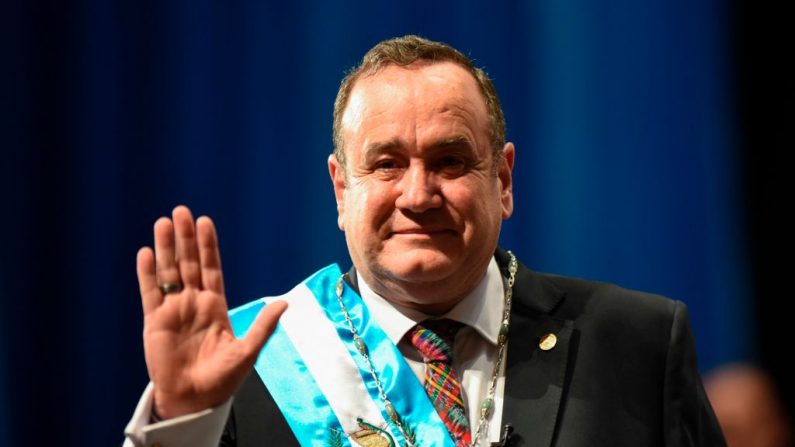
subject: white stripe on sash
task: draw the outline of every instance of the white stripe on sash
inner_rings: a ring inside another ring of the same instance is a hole
[[[327,317],[310,290],[302,283],[283,296],[263,299],[267,304],[277,300],[285,300],[290,304],[280,319],[280,324],[325,396],[346,433],[352,433],[360,429],[356,421],[358,417],[371,424],[382,427],[387,425],[375,403],[366,389],[358,368],[351,357],[348,349],[341,340],[334,325]]]

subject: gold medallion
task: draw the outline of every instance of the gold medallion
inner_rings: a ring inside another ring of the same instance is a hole
[[[390,447],[390,440],[386,438],[376,431],[368,429],[363,429],[350,435],[350,437],[354,442],[362,447]]]
[[[392,438],[388,431],[383,428],[368,423],[357,417],[358,426],[362,429],[348,435],[350,439],[355,445],[363,447],[395,447],[396,443]]]

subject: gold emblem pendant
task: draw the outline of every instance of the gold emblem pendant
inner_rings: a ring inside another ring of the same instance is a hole
[[[368,429],[363,429],[350,435],[350,438],[357,444],[362,447],[390,447],[390,440],[386,438],[376,431]]]
[[[355,444],[362,447],[396,447],[396,443],[390,434],[386,430],[366,422],[359,418],[357,420],[360,430],[348,435]]]

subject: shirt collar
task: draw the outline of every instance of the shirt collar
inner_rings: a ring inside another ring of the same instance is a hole
[[[464,323],[473,328],[485,339],[496,346],[501,323],[504,304],[504,281],[496,261],[492,258],[484,276],[475,289],[466,296],[452,309],[442,316]],[[430,316],[419,311],[391,303],[374,292],[360,275],[358,281],[361,296],[371,315],[393,343],[398,344],[403,337],[414,325]]]

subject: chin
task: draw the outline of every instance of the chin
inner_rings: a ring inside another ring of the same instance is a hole
[[[379,263],[380,267],[390,276],[399,281],[410,282],[431,282],[441,280],[450,276],[456,267],[455,256],[448,252],[430,248],[414,248],[412,249],[398,251],[383,255]]]

